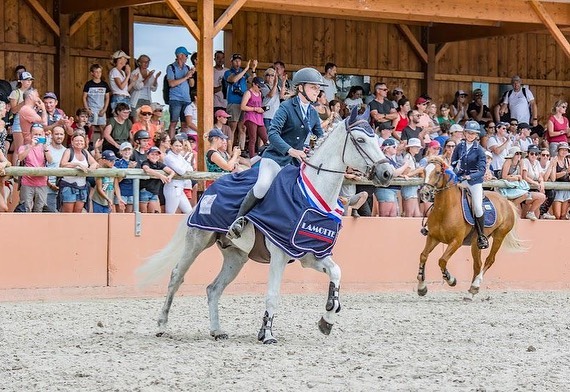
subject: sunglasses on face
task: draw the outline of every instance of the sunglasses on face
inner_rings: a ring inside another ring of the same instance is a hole
[[[549,154],[542,153],[541,156],[544,157],[548,157],[551,155]]]
[[[153,114],[150,112],[141,112],[141,115],[144,116],[150,116]]]
[[[518,123],[510,123],[511,126],[518,126]]]
[[[453,148],[456,146],[454,145],[447,145],[446,148]]]
[[[539,154],[535,152],[529,152],[528,155],[531,156],[536,156]]]
[[[491,125],[487,127],[490,129],[494,129],[497,127],[493,125],[492,127]]]

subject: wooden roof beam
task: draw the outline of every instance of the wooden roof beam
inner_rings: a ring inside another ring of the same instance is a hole
[[[58,25],[51,16],[43,7],[37,0],[26,0],[29,4],[54,33],[58,36],[60,35],[60,29]]]
[[[532,7],[536,13],[546,26],[549,31],[554,38],[568,57],[570,58],[570,44],[564,35],[558,27],[552,17],[547,11],[542,3],[537,0],[530,0],[529,2]]]
[[[426,63],[428,62],[428,55],[422,46],[408,26],[399,24],[398,23],[397,27],[404,36],[423,62]]]
[[[213,35],[216,36],[230,21],[241,8],[247,0],[234,0],[231,4],[218,19],[215,21]]]
[[[201,36],[199,27],[197,25],[181,5],[178,0],[165,0],[165,1],[179,19],[189,31],[198,43]]]
[[[370,16],[371,20],[384,20],[407,21],[414,21],[452,24],[492,26],[504,22],[507,9],[509,20],[515,20],[520,23],[540,25],[540,21],[536,17],[529,9],[528,2],[519,0],[504,0],[500,2],[493,0],[460,0],[439,2],[433,7],[418,7],[417,0],[382,1],[374,0],[331,0],[327,2],[321,2],[302,0],[289,0],[285,3],[281,0],[248,0],[241,9],[262,12],[301,12],[306,16],[329,17],[342,16],[346,19],[361,19]],[[542,3],[546,10],[558,25],[570,25],[570,3]],[[226,7],[231,4],[232,0],[217,0],[215,7]],[[198,0],[181,0],[186,4],[196,4]]]
[[[77,18],[73,23],[70,28],[70,36],[73,36],[86,22],[94,13],[94,11],[90,11],[84,13]]]

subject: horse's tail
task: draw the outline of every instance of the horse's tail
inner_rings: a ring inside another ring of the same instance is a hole
[[[506,236],[503,243],[506,249],[512,252],[525,252],[529,250],[530,246],[528,245],[528,241],[520,239],[517,234],[517,230],[519,218],[519,212],[515,205],[511,201],[507,201],[511,209],[514,216],[514,221],[513,226]]]
[[[181,221],[177,229],[169,243],[161,250],[148,258],[136,271],[136,274],[138,282],[141,287],[147,286],[165,275],[174,268],[176,264],[181,258],[185,250],[185,237],[189,227],[186,225],[189,215],[186,215]]]

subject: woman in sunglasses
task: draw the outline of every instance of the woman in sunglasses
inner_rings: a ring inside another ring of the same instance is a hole
[[[526,158],[522,162],[522,177],[530,186],[534,185],[538,191],[532,190],[529,192],[529,196],[526,201],[522,206],[523,208],[522,213],[525,218],[532,220],[537,220],[540,215],[540,206],[545,202],[546,198],[544,184],[544,179],[538,157],[540,153],[540,148],[536,145],[530,145],[527,151],[528,153]]]
[[[136,121],[133,125],[130,131],[133,136],[137,131],[142,130],[146,130],[150,135],[150,141],[149,148],[155,145],[154,139],[156,134],[160,133],[157,125],[152,122],[153,112],[152,107],[148,105],[142,105],[137,111],[137,116]]]

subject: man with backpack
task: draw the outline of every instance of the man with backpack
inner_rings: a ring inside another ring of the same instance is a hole
[[[168,103],[170,108],[170,118],[169,133],[171,138],[174,138],[176,125],[180,119],[184,123],[184,111],[191,102],[190,88],[194,86],[194,81],[192,77],[196,69],[189,67],[186,63],[190,54],[185,47],[180,46],[175,51],[176,61],[168,65],[166,72],[165,80],[163,90],[163,97],[166,103]]]
[[[519,75],[512,76],[511,83],[513,88],[505,93],[502,100],[499,112],[499,116],[503,116],[508,110],[510,113],[510,117],[518,120],[518,123],[532,123],[533,127],[538,125],[538,118],[537,105],[531,91],[522,86],[522,80]]]
[[[231,68],[224,73],[223,86],[225,85],[227,102],[227,112],[230,116],[229,125],[234,136],[237,127],[239,131],[239,146],[243,151],[245,148],[245,142],[246,138],[245,127],[241,118],[241,102],[243,94],[247,91],[247,82],[256,76],[257,60],[248,60],[247,64],[245,68],[241,68],[241,64],[242,58],[240,54],[234,53],[231,58]],[[247,73],[250,68],[251,65],[253,77]]]

